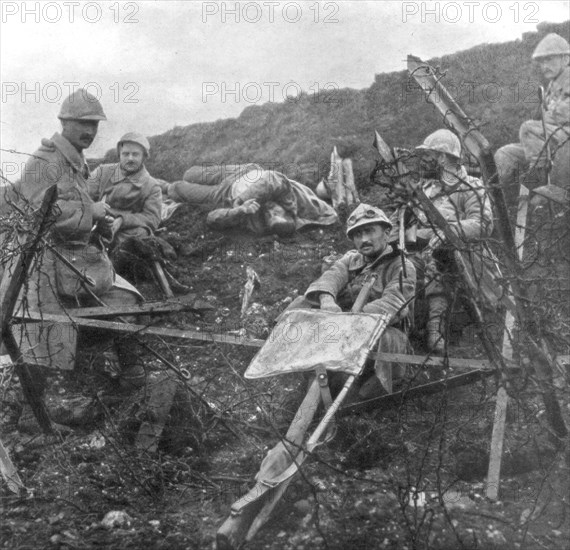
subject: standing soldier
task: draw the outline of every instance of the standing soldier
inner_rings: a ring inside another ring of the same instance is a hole
[[[530,167],[533,172],[526,179],[526,185],[540,194],[548,195],[535,188],[546,185],[549,160],[546,153],[546,139],[552,152],[566,142],[570,135],[570,45],[564,38],[554,32],[543,37],[531,57],[539,64],[542,73],[549,83],[541,109],[543,109],[544,125],[542,120],[528,120],[521,125],[519,133],[520,143],[505,145],[496,152],[495,159],[501,184],[507,191],[512,185],[517,185],[520,173]]]
[[[109,207],[103,202],[92,201],[87,190],[88,169],[82,151],[91,145],[97,133],[99,121],[107,120],[101,105],[95,97],[80,88],[63,101],[59,117],[63,131],[41,141],[41,146],[26,163],[21,180],[14,185],[21,206],[35,210],[39,207],[48,188],[57,184],[57,199],[54,217],[47,239],[52,246],[43,250],[35,265],[21,299],[22,308],[42,313],[61,313],[68,307],[98,305],[95,295],[109,304],[136,304],[140,299],[140,294],[128,283],[115,275],[110,261],[94,228],[104,226]],[[31,324],[24,325],[18,339],[24,360],[37,368],[36,384],[38,393],[42,394],[46,388],[45,368],[69,370],[74,367],[78,330],[71,324],[65,326],[43,323],[41,327]],[[123,340],[121,345],[114,345],[111,337],[98,334],[99,347],[117,373],[121,387],[130,388],[144,384],[145,373],[132,351],[132,343]],[[37,429],[30,409],[25,407],[19,422],[21,429]],[[66,265],[65,258],[90,278],[92,284],[88,284]],[[3,278],[0,292],[4,291],[12,270],[8,265]]]

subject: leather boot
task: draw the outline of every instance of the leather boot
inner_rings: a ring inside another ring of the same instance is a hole
[[[548,174],[549,172],[546,166],[542,165],[537,165],[532,168],[528,170],[523,179],[522,183],[531,191],[538,188],[546,185],[548,181]]]
[[[145,386],[147,380],[146,371],[140,360],[137,346],[132,338],[126,337],[115,344],[115,348],[117,353],[120,368],[119,383],[121,389],[127,392],[133,392]]]
[[[436,355],[443,355],[446,347],[445,337],[444,337],[447,313],[448,305],[447,299],[442,295],[438,295],[429,297],[428,302],[427,344],[429,351]]]

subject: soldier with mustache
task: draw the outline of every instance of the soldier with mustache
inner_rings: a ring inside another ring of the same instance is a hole
[[[18,308],[42,314],[64,314],[67,308],[99,305],[98,298],[108,305],[129,305],[141,301],[142,297],[132,285],[116,275],[101,241],[100,231],[110,229],[109,207],[105,202],[92,200],[88,193],[87,182],[89,170],[82,152],[92,144],[97,132],[99,122],[107,120],[99,100],[83,89],[79,89],[63,101],[59,115],[62,127],[61,133],[57,132],[49,139],[43,139],[40,146],[26,163],[21,179],[14,185],[12,195],[20,210],[35,211],[39,208],[46,192],[53,185],[57,185],[57,198],[46,240],[52,245],[43,249],[38,257],[20,297]],[[53,374],[60,370],[67,371],[74,369],[79,337],[78,330],[73,324],[44,323],[38,324],[23,324],[15,327],[23,360],[33,368],[37,394],[42,395],[48,387],[47,372]],[[91,334],[81,333],[81,343],[97,344],[98,355],[104,357],[107,367],[123,390],[132,390],[145,384],[145,372],[133,350],[133,342],[124,338],[116,342],[112,334],[97,331]],[[18,428],[25,431],[36,431],[39,427],[28,404],[24,405]],[[0,296],[5,289],[14,270],[17,259],[15,254],[12,262],[8,264],[0,285]],[[69,263],[88,277],[87,281],[69,268]]]
[[[373,273],[376,277],[366,303],[362,309],[364,313],[388,315],[390,325],[381,336],[379,349],[384,352],[393,353],[407,353],[409,345],[405,331],[415,292],[416,280],[415,267],[409,260],[405,259],[405,269],[399,254],[387,241],[393,224],[382,210],[372,205],[361,203],[347,219],[346,235],[353,243],[356,248],[346,253],[315,281],[308,288],[304,294],[293,301],[286,310],[313,308],[331,312],[349,312],[363,286]],[[359,398],[364,399],[383,393],[380,374],[384,365],[377,359],[374,369],[376,375],[367,379],[359,390]],[[391,369],[396,369],[396,377],[401,376],[400,365],[394,364]]]

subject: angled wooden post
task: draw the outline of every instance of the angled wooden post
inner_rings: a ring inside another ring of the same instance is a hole
[[[553,384],[552,372],[555,361],[550,356],[548,344],[542,336],[535,322],[527,289],[519,278],[520,268],[514,234],[509,219],[508,210],[489,143],[473,122],[463,111],[443,86],[439,77],[430,66],[414,56],[408,56],[408,70],[426,94],[427,98],[440,112],[444,118],[446,125],[450,126],[458,133],[469,152],[479,161],[484,181],[492,196],[497,216],[497,228],[504,245],[504,262],[510,279],[513,292],[512,297],[516,310],[516,316],[522,328],[533,364],[537,382],[545,407],[548,422],[556,434],[561,440],[569,434]]]
[[[14,269],[3,296],[0,296],[0,342],[4,344],[11,358],[18,376],[20,380],[25,398],[31,406],[39,424],[46,433],[52,433],[51,423],[43,402],[37,393],[29,367],[24,362],[17,342],[11,330],[11,322],[14,310],[22,287],[27,277],[34,258],[43,235],[49,225],[49,215],[53,205],[57,199],[57,186],[55,185],[47,189],[38,213],[37,229],[29,234],[18,257],[14,263]],[[9,276],[6,271],[4,277]]]

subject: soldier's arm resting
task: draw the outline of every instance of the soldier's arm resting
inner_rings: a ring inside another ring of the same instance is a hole
[[[157,229],[161,221],[162,199],[162,192],[159,186],[155,186],[145,201],[141,213],[134,213],[127,210],[113,209],[110,212],[116,217],[122,217],[122,228],[127,229],[139,227],[143,227],[148,229],[152,234]]]
[[[339,293],[347,284],[349,280],[349,272],[348,268],[350,255],[348,253],[334,263],[331,267],[309,286],[305,293],[305,298],[312,304],[316,306],[321,306],[321,298],[322,294],[331,296],[335,300]]]

